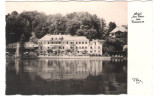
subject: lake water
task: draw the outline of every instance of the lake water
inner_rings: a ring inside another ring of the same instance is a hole
[[[127,94],[127,63],[126,61],[116,60],[106,61],[108,60],[97,60],[69,59],[41,59],[23,60],[11,59],[7,59],[6,66],[6,94],[9,95],[19,94],[30,95],[37,94],[41,95],[68,94]]]

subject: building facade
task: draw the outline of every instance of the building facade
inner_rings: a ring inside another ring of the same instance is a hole
[[[126,36],[127,30],[126,28],[121,26],[122,27],[118,26],[110,32],[109,36],[116,38],[119,38],[124,37],[125,34]]]
[[[25,42],[24,47],[26,52],[36,52],[34,51],[38,49],[38,45],[34,43],[30,42]],[[20,43],[18,42],[16,43],[12,43],[7,45],[6,47],[6,51],[12,54],[15,54],[17,47],[20,47]]]
[[[86,55],[102,55],[102,42],[101,44],[98,40],[94,40],[90,41],[84,36],[79,36],[63,35],[48,35],[50,34],[46,35],[40,39],[38,41],[38,51],[39,55],[73,55],[77,56]]]
[[[27,49],[33,49],[38,48],[38,45],[34,43],[30,42],[25,42],[24,47]],[[18,44],[19,45],[21,44],[17,43],[10,43],[12,44],[8,44],[6,48],[9,49],[16,49]]]
[[[29,73],[32,70],[39,76],[43,79],[52,80],[59,79],[63,80],[74,79],[81,79],[79,80],[86,79],[89,75],[96,76],[102,75],[103,69],[102,64],[102,60],[97,60],[77,59],[72,59],[68,60],[64,59],[53,59],[55,60],[50,59],[46,59],[44,60],[40,60],[37,62],[33,61],[29,61],[29,64],[28,61],[24,61],[23,63],[28,66],[24,70],[28,71],[29,69]],[[32,80],[33,78],[34,80],[36,74],[29,74]],[[19,62],[16,62],[16,68],[20,67],[19,66]],[[32,67],[33,65],[36,66],[38,66],[36,69],[36,67]],[[44,67],[38,67],[41,66],[43,66]],[[18,69],[17,72],[18,74]],[[74,67],[75,66],[77,67]]]

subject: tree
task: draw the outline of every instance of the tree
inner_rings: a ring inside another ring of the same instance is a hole
[[[66,24],[67,28],[66,29],[66,34],[75,35],[76,35],[76,31],[80,28],[80,24],[81,22],[79,20],[75,19],[70,19],[72,20],[68,20],[67,24],[66,22],[67,26]]]
[[[15,13],[16,12],[12,12],[12,14],[10,14],[6,15],[6,44],[17,42],[17,39],[16,38],[21,38],[19,36],[20,35],[17,35],[17,29],[16,27],[17,25],[18,20],[17,19],[17,15],[13,13]],[[16,35],[18,36],[16,37]]]
[[[109,34],[112,30],[116,28],[116,24],[114,22],[110,22],[108,25],[108,29],[107,33],[109,36]]]
[[[18,12],[17,11],[13,11],[11,14],[11,15],[16,16],[18,15]]]
[[[124,39],[118,38],[107,37],[104,44],[103,45],[103,54],[109,54],[110,55],[119,53],[123,51],[123,47],[125,43],[123,40]]]
[[[29,28],[30,26],[28,20],[27,20],[22,16],[15,11],[11,12],[13,13],[7,15],[6,18],[6,37],[7,39],[6,44],[17,42],[19,42],[22,34],[20,33],[23,33],[24,34],[26,38],[24,39],[28,40],[30,36],[30,32]]]
[[[83,29],[79,29],[76,31],[76,35],[79,36],[84,36],[85,31]]]
[[[89,39],[93,38],[94,39],[101,39],[103,38],[103,34],[107,33],[105,31],[105,29],[106,25],[104,19],[102,19],[98,18],[96,14],[93,15],[87,12],[73,12],[75,13],[71,13],[66,15],[68,19],[67,26],[66,24],[67,28],[66,33],[70,33],[72,35],[76,35],[74,34],[81,36],[85,36]],[[92,34],[88,33],[89,31],[93,33]],[[93,31],[94,29],[94,33]]]
[[[46,32],[45,34],[49,32],[47,31],[43,31],[47,29],[45,29],[46,21],[46,15],[43,13],[42,13],[35,11],[25,11],[21,13],[20,12],[19,16],[26,20],[28,25],[27,29],[28,31],[26,35],[25,33],[26,39],[27,42],[32,35],[31,36],[32,31],[33,33],[34,31],[37,38],[37,33],[41,35],[39,36],[45,36],[40,34],[43,32],[43,33]]]
[[[96,39],[98,34],[96,30],[92,28],[88,30],[83,34],[90,40],[95,39]]]

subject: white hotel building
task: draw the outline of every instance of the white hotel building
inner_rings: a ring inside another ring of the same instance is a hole
[[[103,43],[99,42],[104,40],[95,40],[89,41],[89,39],[88,39],[84,36],[79,36],[63,35],[50,35],[48,34],[46,35],[40,39],[38,41],[38,51],[39,55],[102,55],[102,44]]]

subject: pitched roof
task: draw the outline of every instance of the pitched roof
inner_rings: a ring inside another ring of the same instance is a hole
[[[106,40],[102,40],[96,39],[97,40],[92,39],[94,40],[90,41],[91,46],[94,42],[97,42],[103,45],[105,41]]]
[[[123,32],[127,32],[127,29],[121,26],[122,27],[118,26],[115,28],[115,29],[110,32],[110,33],[114,33],[119,31]]]
[[[50,40],[52,38],[62,38],[63,36],[63,40],[86,40],[88,39],[84,36],[78,36],[64,35],[50,35],[48,34],[46,35],[40,39],[38,40]]]

